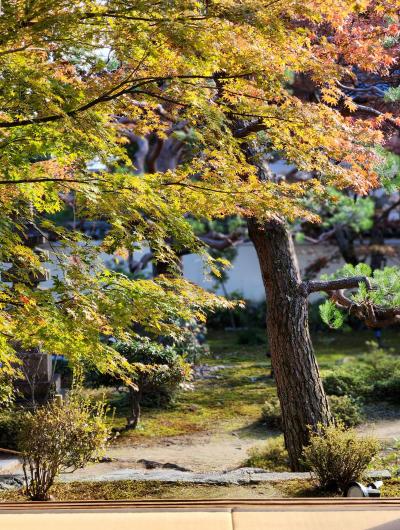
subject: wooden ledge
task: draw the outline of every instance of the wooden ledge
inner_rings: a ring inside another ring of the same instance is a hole
[[[8,502],[0,503],[0,513],[6,511],[38,511],[79,510],[117,510],[124,509],[132,510],[145,508],[150,510],[160,508],[183,509],[214,508],[269,510],[294,509],[310,509],[314,510],[319,508],[329,509],[350,508],[387,509],[391,507],[400,509],[400,497],[399,498],[367,499],[332,498],[312,498],[302,499],[296,498],[268,499],[264,500],[256,499],[218,499],[214,500],[204,499],[185,500],[180,499],[166,500],[136,500],[107,501],[99,500],[32,502]]]
[[[114,501],[100,501],[16,503],[0,503],[0,528],[6,530],[43,530],[47,528],[57,528],[57,530],[259,530],[400,530],[400,499],[326,499],[234,500],[206,500]]]

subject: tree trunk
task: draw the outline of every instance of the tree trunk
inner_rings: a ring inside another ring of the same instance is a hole
[[[127,419],[126,429],[130,429],[135,430],[140,420],[141,409],[140,405],[141,397],[141,392],[129,386],[129,395],[130,415]]]
[[[386,265],[387,260],[385,254],[381,251],[385,243],[384,234],[384,230],[382,224],[376,219],[374,219],[374,224],[371,230],[370,245],[372,248],[370,266],[373,271],[381,269]]]
[[[346,226],[338,226],[335,231],[335,236],[338,246],[338,247],[345,262],[351,264],[355,266],[360,262],[356,254],[354,243],[355,237],[355,233],[350,227]]]
[[[257,252],[267,298],[267,331],[271,354],[271,360],[277,387],[277,391],[281,406],[283,428],[291,469],[296,471],[301,469],[301,457],[303,446],[307,444],[309,439],[308,425],[315,429],[318,423],[327,424],[331,421],[329,406],[322,384],[314,353],[308,326],[308,301],[300,289],[301,279],[293,244],[291,237],[282,220],[272,220],[260,226],[255,219],[248,219],[249,233]]]

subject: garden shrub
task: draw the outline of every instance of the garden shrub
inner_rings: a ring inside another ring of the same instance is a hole
[[[363,420],[362,408],[356,400],[348,396],[334,396],[327,396],[330,404],[331,411],[336,421],[341,422],[347,427],[352,427],[360,424]],[[261,420],[268,428],[282,430],[282,420],[280,403],[278,397],[273,397],[264,403],[261,413]]]
[[[135,369],[135,371],[132,377],[134,383],[139,387],[143,400],[148,397],[149,404],[156,404],[159,406],[168,403],[173,400],[177,391],[182,383],[190,377],[190,368],[183,357],[174,346],[168,346],[152,341],[147,338],[142,338],[139,340],[135,340],[128,342],[118,342],[115,347],[128,361]]]
[[[329,374],[325,377],[323,382],[326,393],[330,395],[342,396],[347,395],[355,399],[359,398],[369,401],[378,399],[386,401],[400,402],[400,359],[396,356],[383,352],[380,349],[355,360],[349,362]]]
[[[375,437],[360,437],[354,429],[346,429],[342,422],[337,425],[319,426],[318,432],[310,432],[310,444],[303,451],[304,463],[312,472],[318,480],[320,486],[331,491],[344,491],[347,485],[352,481],[359,479],[379,450],[380,445]]]
[[[66,403],[61,405],[54,401],[49,403],[33,412],[27,412],[23,415],[19,437],[19,449],[22,454],[26,493],[33,500],[49,500],[49,491],[57,475],[62,472],[75,470],[83,467],[94,458],[101,456],[109,438],[110,432],[106,420],[106,410],[104,404],[99,403],[94,407],[81,399],[74,396]]]
[[[18,446],[18,440],[21,424],[21,414],[16,411],[10,410],[0,414],[0,447],[15,450],[17,450]]]
[[[282,430],[282,424],[281,409],[279,400],[277,397],[273,397],[266,401],[263,406],[261,413],[261,418],[262,422],[266,424],[266,426],[272,429],[277,429]]]
[[[127,342],[116,342],[115,347],[125,358],[131,364],[133,371],[131,378],[133,385],[127,385],[129,396],[127,424],[126,429],[135,429],[140,421],[141,405],[162,406],[172,402],[182,383],[190,378],[191,372],[190,366],[185,360],[183,356],[179,354],[174,346],[170,346],[155,342],[145,337]]]
[[[361,407],[357,401],[349,396],[346,395],[342,396],[334,396],[328,396],[331,411],[336,421],[341,422],[347,427],[353,427],[361,424],[364,418]]]
[[[182,383],[190,378],[191,370],[185,356],[181,354],[181,347],[166,345],[153,341],[146,337],[141,337],[140,339],[124,342],[118,342],[113,345],[126,359],[131,365],[133,369],[131,376],[132,381],[140,388],[140,402],[150,408],[164,406],[172,403]],[[110,374],[104,374],[93,371],[87,371],[85,375],[85,384],[90,388],[126,387],[126,380],[118,378]]]
[[[373,388],[373,384],[371,381],[371,373],[372,371],[370,367],[362,365],[355,366],[353,362],[349,362],[349,363],[337,369],[333,372],[324,377],[323,384],[325,391],[328,395],[358,397],[366,397],[370,395]]]
[[[3,369],[0,362],[0,406],[2,410],[9,409],[13,404],[15,400],[15,391],[14,384],[15,374],[10,373]]]
[[[375,398],[382,400],[392,401],[393,402],[400,403],[400,373],[396,373],[385,380],[379,380],[374,384],[373,391]]]
[[[285,447],[283,436],[280,436],[268,439],[264,447],[251,449],[249,452],[249,457],[244,465],[250,467],[261,468],[270,471],[289,471],[289,463],[288,454]]]
[[[181,323],[181,336],[173,341],[169,345],[174,347],[176,353],[184,358],[187,363],[197,364],[200,362],[201,358],[209,356],[210,352],[208,344],[206,342],[207,329],[205,325],[194,320],[193,321]]]

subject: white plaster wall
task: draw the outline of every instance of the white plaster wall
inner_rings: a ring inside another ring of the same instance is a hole
[[[262,301],[265,297],[260,270],[256,253],[252,243],[246,242],[237,246],[237,255],[228,272],[228,279],[225,283],[226,293],[238,292],[241,297],[254,301]],[[338,255],[337,247],[326,244],[313,245],[313,244],[296,244],[296,252],[302,273],[307,266],[318,258],[324,256],[336,256],[321,273],[332,273],[339,267],[343,266],[344,262]],[[184,277],[208,290],[214,290],[215,281],[207,275],[203,262],[198,255],[188,255],[183,258]],[[391,257],[388,261],[388,265],[400,266],[400,240],[385,242],[396,250],[396,256]],[[119,267],[127,269],[126,264],[118,257],[102,254],[101,257],[110,268],[114,268],[117,260]],[[50,270],[51,275],[59,273],[54,262],[45,264]],[[137,259],[149,249],[144,248],[134,254]],[[41,283],[40,287],[45,288],[51,285],[51,281]],[[144,272],[151,274],[151,264]],[[216,293],[224,294],[220,287]],[[317,298],[321,295],[315,294],[310,299]]]
[[[237,255],[231,267],[228,271],[228,279],[225,284],[227,293],[238,292],[245,298],[260,302],[265,296],[260,270],[256,253],[254,246],[250,243],[245,243],[237,246]],[[201,261],[197,256],[189,255],[184,257],[183,261],[185,277],[207,289],[212,289],[214,282],[206,279],[202,273],[202,268]],[[220,287],[217,294],[224,294]]]

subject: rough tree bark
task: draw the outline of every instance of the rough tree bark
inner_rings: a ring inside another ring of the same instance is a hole
[[[291,469],[296,471],[301,469],[301,456],[303,447],[309,440],[308,424],[315,429],[318,423],[327,424],[331,421],[329,406],[322,384],[308,327],[308,303],[307,296],[302,290],[302,283],[292,240],[283,220],[275,219],[261,225],[254,219],[248,219],[249,234],[257,252],[267,297],[267,331],[271,354],[271,360],[276,380],[278,396],[281,404],[283,429]]]

